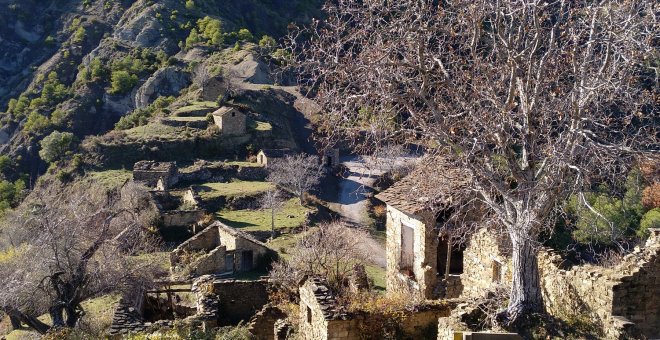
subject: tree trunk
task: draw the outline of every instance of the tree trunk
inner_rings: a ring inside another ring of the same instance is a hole
[[[49,308],[49,314],[50,314],[53,325],[53,327],[63,327],[65,326],[64,315],[64,308],[65,307],[58,303],[53,306]]]
[[[10,320],[12,327],[13,331],[14,330],[20,329],[21,325],[21,319],[13,315],[9,315]]]
[[[505,322],[510,325],[516,322],[521,316],[530,313],[543,311],[543,304],[540,286],[537,252],[529,235],[516,234],[511,236],[512,246],[512,283],[509,304],[507,308]]]
[[[275,209],[273,206],[271,209],[271,239],[274,239],[275,237]]]
[[[2,307],[0,309],[6,313],[13,319],[19,320],[18,327],[22,323],[33,329],[41,334],[45,334],[50,328],[50,326],[39,320],[37,318],[23,313],[18,310],[11,307]]]
[[[73,306],[68,306],[66,309],[66,316],[67,314],[66,322],[66,326],[72,328],[76,327],[77,323],[79,319],[80,315],[78,312],[78,308],[77,308]]]

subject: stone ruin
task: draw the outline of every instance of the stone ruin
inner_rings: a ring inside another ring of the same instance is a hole
[[[160,288],[138,294],[135,299],[129,300],[122,299],[115,311],[109,332],[110,338],[119,338],[131,332],[140,332],[163,328],[172,327],[175,320],[200,327],[204,329],[221,326],[236,325],[241,322],[249,322],[250,329],[256,334],[272,334],[273,325],[268,320],[281,317],[278,311],[268,309],[268,292],[270,288],[269,280],[246,281],[242,280],[226,280],[213,275],[207,275],[198,278],[194,282],[186,281],[176,281],[162,282]],[[188,284],[190,288],[174,288]]]
[[[265,167],[267,167],[269,163],[277,162],[279,159],[292,155],[296,154],[296,152],[290,149],[287,148],[283,149],[261,149],[257,155],[257,163]]]
[[[143,183],[149,187],[155,188],[159,186],[159,190],[166,190],[172,187],[178,183],[179,177],[176,162],[139,161],[134,164],[133,171],[133,177],[134,181]]]
[[[156,190],[150,192],[153,201],[159,212],[160,218],[160,224],[162,228],[191,228],[193,233],[196,231],[198,222],[202,220],[206,214],[206,211],[200,207],[200,199],[196,191],[192,187],[186,190],[166,190],[162,191]]]
[[[364,338],[364,334],[361,334],[361,325],[369,320],[369,314],[364,312],[352,313],[346,312],[338,303],[335,296],[325,280],[318,278],[309,278],[304,281],[299,289],[300,303],[298,336],[302,339],[326,339],[355,340]],[[451,303],[440,305],[428,305],[420,306],[415,310],[401,310],[405,315],[402,322],[401,329],[406,338],[417,339],[424,338],[426,330],[437,328],[439,318],[449,316],[450,312],[453,307]],[[275,329],[276,334],[279,329]]]
[[[250,235],[228,226],[220,222],[215,222],[180,245],[170,253],[171,272],[175,275],[186,275],[195,276],[209,274],[215,274],[230,275],[236,272],[245,272],[264,267],[277,257],[277,253]]]

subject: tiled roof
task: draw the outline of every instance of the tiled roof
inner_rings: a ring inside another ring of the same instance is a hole
[[[433,210],[457,199],[456,195],[462,195],[457,192],[469,183],[471,177],[468,171],[450,164],[447,160],[440,157],[427,157],[420,161],[418,166],[407,176],[376,196],[380,200],[389,205],[399,210],[407,213],[414,214],[427,210]]]
[[[240,111],[233,107],[229,106],[223,106],[212,113],[213,115],[218,116],[222,116],[227,113],[235,110],[237,112],[242,114]]]

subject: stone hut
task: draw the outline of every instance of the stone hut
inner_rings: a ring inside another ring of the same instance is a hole
[[[299,289],[300,302],[299,325],[299,331],[302,339],[318,340],[337,339],[347,340],[352,339],[360,339],[359,329],[357,321],[350,315],[338,309],[335,297],[325,281],[318,278],[312,278],[305,281]]]
[[[236,108],[228,106],[224,106],[217,110],[212,113],[213,119],[215,124],[220,130],[223,134],[228,135],[244,135],[246,132],[246,124],[247,116]]]
[[[445,219],[451,212],[446,209],[447,204],[458,198],[455,196],[469,179],[467,172],[450,166],[445,160],[436,158],[426,158],[411,174],[375,197],[387,204],[386,239],[387,267],[387,290],[401,289],[418,291],[423,298],[435,298],[439,279],[459,275],[463,272],[463,248],[453,247],[443,234]]]
[[[177,184],[179,177],[177,166],[175,162],[138,161],[134,164],[133,171],[133,179],[137,182],[141,182],[150,187],[159,187],[159,190],[166,190]]]
[[[272,163],[286,156],[293,155],[296,153],[290,149],[261,149],[257,155],[257,163],[265,167],[267,167],[269,163],[273,164]]]
[[[210,274],[230,274],[236,272],[251,271],[264,265],[276,257],[276,253],[264,244],[248,234],[216,221],[205,229],[183,243],[171,252],[170,257],[171,268],[175,272],[182,270],[187,267],[191,274],[195,276]],[[200,254],[185,264],[184,259],[195,253]]]

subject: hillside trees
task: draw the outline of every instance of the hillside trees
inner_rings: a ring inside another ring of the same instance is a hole
[[[118,191],[106,192],[99,187],[81,186],[57,188],[53,186],[32,194],[30,198],[3,220],[0,241],[0,252],[7,255],[0,260],[0,309],[15,320],[19,320],[40,333],[44,333],[52,327],[75,327],[84,313],[81,302],[88,298],[115,291],[120,291],[130,295],[149,285],[155,271],[153,264],[138,261],[129,257],[151,247],[150,234],[141,227],[149,225],[153,217],[153,210],[149,207],[146,191],[130,183]],[[36,318],[43,313],[49,313],[53,324],[49,325]]]
[[[64,157],[66,153],[71,151],[72,144],[75,140],[75,136],[69,132],[63,132],[55,131],[40,141],[41,150],[39,152],[39,156],[45,161],[49,163],[56,161]]]
[[[657,13],[648,1],[550,2],[526,1],[456,1],[439,3],[431,0],[371,1],[346,0],[325,4],[326,19],[291,33],[289,50],[296,56],[294,66],[301,71],[300,81],[326,112],[322,127],[330,140],[339,137],[357,142],[355,147],[367,149],[396,141],[423,142],[464,169],[472,176],[469,190],[487,209],[485,220],[505,232],[512,244],[513,279],[508,307],[500,319],[511,325],[528,313],[543,310],[537,261],[537,240],[542,229],[551,226],[558,206],[572,194],[577,194],[580,205],[590,206],[582,193],[596,182],[622,177],[635,162],[650,152],[658,152],[657,127],[652,120],[657,108],[647,100],[658,87],[654,73],[644,68],[643,59],[659,57],[651,45],[656,36]],[[461,206],[454,201],[455,216],[460,216]]]

